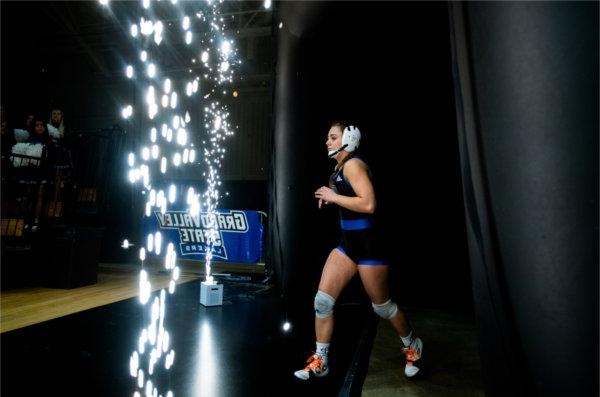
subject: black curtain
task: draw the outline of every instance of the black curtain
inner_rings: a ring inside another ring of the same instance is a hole
[[[598,2],[532,2],[464,3],[452,2],[449,6],[460,157],[471,271],[486,394],[490,396],[590,396],[598,394]]]

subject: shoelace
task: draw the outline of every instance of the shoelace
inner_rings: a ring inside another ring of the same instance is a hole
[[[311,370],[315,372],[320,372],[322,371],[323,363],[323,359],[317,354],[312,354],[307,360],[307,364],[308,364],[305,368],[305,370]]]
[[[412,362],[418,360],[419,358],[416,351],[413,347],[409,347],[411,348],[403,348],[402,351],[406,356],[407,361],[411,361]]]

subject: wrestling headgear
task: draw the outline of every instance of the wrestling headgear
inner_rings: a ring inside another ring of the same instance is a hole
[[[349,125],[343,130],[342,139],[342,145],[338,150],[332,151],[328,154],[329,157],[333,157],[343,150],[345,150],[350,153],[355,151],[358,147],[360,143],[361,135],[360,131],[356,126]]]
[[[342,137],[342,146],[345,146],[345,150],[349,152],[353,152],[359,147],[361,136],[360,130],[354,126],[350,125],[344,129]]]

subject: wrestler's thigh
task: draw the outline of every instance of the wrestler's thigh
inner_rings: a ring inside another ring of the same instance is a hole
[[[331,251],[324,266],[319,285],[319,289],[336,299],[340,294],[343,289],[357,272],[357,265],[346,255],[336,248]]]

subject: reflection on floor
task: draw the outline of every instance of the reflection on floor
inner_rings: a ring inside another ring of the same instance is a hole
[[[413,327],[424,342],[424,373],[414,380],[408,380],[403,374],[404,362],[401,352],[401,342],[387,321],[380,321],[372,350],[366,379],[363,386],[362,397],[386,397],[399,396],[422,397],[484,397],[481,379],[481,372],[473,314],[451,309],[446,310],[414,309],[405,310]]]
[[[425,356],[428,366],[422,378],[409,381],[402,374],[403,359],[400,353],[400,342],[387,322],[380,321],[371,356],[358,354],[362,348],[368,354],[377,322],[364,295],[351,293],[339,299],[336,308],[336,324],[331,350],[331,373],[326,378],[303,382],[292,376],[314,347],[314,316],[311,299],[312,291],[290,303],[284,301],[275,287],[260,282],[260,278],[224,280],[224,304],[220,307],[205,307],[199,304],[199,274],[184,274],[173,299],[169,299],[165,326],[172,336],[172,345],[176,353],[175,364],[169,371],[159,370],[152,379],[163,395],[170,389],[177,396],[357,396],[368,365],[368,373],[361,395],[368,397],[409,396],[483,396],[472,315],[454,310],[409,309],[407,313],[414,327],[425,342]],[[27,303],[21,309],[11,290],[2,292],[2,336],[1,395],[39,395],[132,396],[137,383],[129,374],[129,358],[136,347],[141,327],[147,324],[147,315],[137,299],[137,272],[116,272],[103,270],[98,285],[71,290],[42,291],[24,298]],[[287,333],[281,329],[284,320],[291,321],[292,329]],[[157,287],[161,285],[162,275],[154,272]],[[35,317],[34,325],[24,326]],[[23,328],[13,326],[20,321]],[[3,332],[9,326],[15,330]]]
[[[153,381],[164,396],[169,389],[177,396],[336,396],[342,385],[360,334],[360,323],[355,320],[362,317],[363,305],[341,305],[338,318],[340,325],[352,323],[352,327],[340,327],[336,335],[336,354],[332,356],[332,370],[329,376],[316,382],[303,382],[293,377],[293,371],[301,366],[314,343],[312,311],[287,313],[293,327],[290,333],[283,332],[281,326],[285,317],[281,299],[274,288],[260,284],[224,282],[224,304],[220,307],[204,307],[199,304],[199,281],[192,281],[177,286],[176,298],[168,301],[165,327],[171,334],[172,346],[176,353],[174,366],[167,372],[161,367],[155,370]],[[136,389],[136,381],[129,374],[129,358],[136,347],[141,328],[147,320],[137,297],[62,317],[2,334],[1,395],[23,395],[131,396]]]

